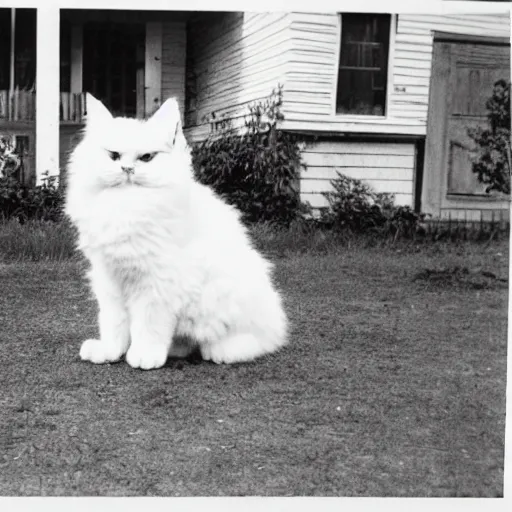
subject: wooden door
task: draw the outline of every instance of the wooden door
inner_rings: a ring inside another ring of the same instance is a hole
[[[446,165],[447,177],[447,195],[486,195],[485,186],[478,182],[476,175],[471,170],[471,157],[475,144],[468,134],[468,128],[487,127],[487,112],[486,103],[492,93],[494,83],[500,79],[508,79],[510,75],[510,48],[505,46],[466,44],[450,44],[451,68],[451,82],[448,92],[452,97],[448,104],[447,114],[448,130],[448,152]]]
[[[471,128],[487,126],[487,113],[486,103],[492,94],[494,83],[500,79],[510,80],[510,44],[489,38],[475,41],[460,41],[440,38],[434,41],[433,59],[426,144],[426,152],[422,206],[423,211],[437,215],[444,210],[460,209],[464,210],[494,208],[502,198],[490,197],[485,191],[485,186],[478,182],[476,175],[472,172],[475,144],[467,132]]]

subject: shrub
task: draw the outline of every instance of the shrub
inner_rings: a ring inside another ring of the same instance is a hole
[[[349,177],[337,172],[337,178],[331,181],[333,190],[323,193],[328,202],[328,206],[322,209],[320,213],[319,222],[322,226],[339,232],[360,233],[374,233],[378,235],[400,237],[411,237],[420,229],[420,224],[424,219],[424,215],[416,213],[408,206],[398,206],[394,204],[394,198],[392,194],[374,192],[369,185],[360,180]]]
[[[63,215],[63,198],[57,187],[56,182],[57,178],[54,176],[49,176],[48,172],[45,174],[41,185],[31,187],[23,185],[17,180],[10,175],[0,177],[0,216],[6,219],[15,219],[22,223],[32,219],[48,221],[58,221],[62,219]]]
[[[477,175],[480,182],[487,185],[486,192],[495,191],[506,194],[510,194],[511,152],[510,84],[504,80],[498,80],[494,85],[492,96],[487,102],[489,128],[484,129],[480,128],[469,130],[469,135],[477,144],[476,156],[471,168]]]
[[[300,170],[303,166],[297,137],[277,129],[277,122],[283,118],[280,109],[282,102],[282,90],[280,86],[267,100],[249,106],[249,115],[245,120],[245,128],[241,134],[233,130],[230,122],[222,121],[223,128],[219,134],[212,134],[208,139],[194,147],[192,151],[195,172],[199,181],[210,186],[229,202],[241,210],[244,220],[248,222],[269,221],[287,225],[300,214],[301,209],[299,189]]]

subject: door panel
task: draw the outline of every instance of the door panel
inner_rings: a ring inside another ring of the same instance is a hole
[[[443,164],[447,178],[447,195],[465,195],[486,196],[485,186],[478,182],[477,176],[472,171],[472,162],[474,158],[475,142],[468,136],[468,129],[479,127],[486,128],[488,124],[486,103],[492,93],[494,83],[500,79],[507,79],[510,75],[510,48],[505,46],[483,45],[460,43],[451,43],[450,47],[451,63],[450,67],[452,76],[450,82],[453,86],[448,88],[447,117],[447,134],[448,138],[446,155]]]

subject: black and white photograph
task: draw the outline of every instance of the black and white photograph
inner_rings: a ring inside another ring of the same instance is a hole
[[[29,3],[0,1],[0,509],[10,510],[7,498],[50,497],[261,497],[258,507],[265,508],[265,498],[441,498],[446,510],[468,498],[495,498],[479,506],[503,505],[512,494],[506,426],[508,336],[511,148],[510,69],[511,8],[509,2],[439,1],[424,6],[409,2],[347,2],[251,5],[133,1]],[[380,510],[385,502],[372,501],[371,509]]]

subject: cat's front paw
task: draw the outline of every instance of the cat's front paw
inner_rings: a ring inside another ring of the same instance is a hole
[[[80,350],[80,358],[85,361],[89,361],[96,364],[100,364],[119,361],[124,353],[121,347],[117,347],[113,345],[97,339],[89,339],[84,341]]]
[[[138,368],[146,370],[160,368],[166,363],[168,356],[168,347],[163,344],[152,344],[154,345],[135,346],[131,346],[126,355],[126,362],[133,368]]]

